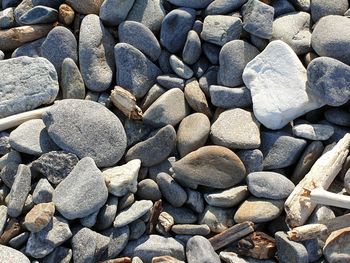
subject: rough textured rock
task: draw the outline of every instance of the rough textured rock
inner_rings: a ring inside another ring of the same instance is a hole
[[[24,254],[17,250],[7,246],[1,245],[0,246],[0,261],[3,262],[14,262],[29,263],[31,262]]]
[[[52,196],[54,189],[46,178],[41,178],[36,185],[32,195],[33,201],[36,204],[44,203],[48,203],[52,201]]]
[[[200,224],[205,224],[209,226],[210,230],[214,233],[220,233],[224,231],[235,224],[233,218],[235,210],[233,209],[226,209],[218,207],[212,206],[206,206],[206,207],[203,213],[202,213],[198,222]]]
[[[24,225],[29,231],[34,233],[38,232],[44,228],[49,224],[53,217],[55,211],[55,207],[53,203],[52,202],[50,203],[42,203],[34,206],[26,215],[24,221]]]
[[[195,236],[191,238],[187,241],[186,248],[186,257],[188,262],[191,263],[219,263],[221,262],[220,258],[216,252],[214,250],[211,244],[208,239],[205,238],[200,236]]]
[[[211,206],[226,208],[234,207],[235,206],[247,198],[249,194],[247,186],[237,186],[221,191],[217,191],[212,193],[204,194],[205,201]]]
[[[308,258],[308,254],[306,248],[300,243],[299,243],[289,240],[288,236],[283,232],[277,232],[275,235],[276,245],[278,250],[280,262],[284,263],[295,262],[301,263],[305,263],[309,262]]]

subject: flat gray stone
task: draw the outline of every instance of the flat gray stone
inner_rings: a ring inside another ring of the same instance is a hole
[[[191,65],[195,64],[200,58],[202,52],[201,45],[201,41],[196,31],[192,30],[191,29],[188,33],[187,37],[182,54],[182,57],[185,64]]]
[[[130,234],[131,229],[127,226],[122,226],[124,227],[114,228],[110,228],[101,232],[104,236],[109,237],[109,242],[107,247],[100,257],[100,260],[114,259],[115,258],[121,253],[126,246],[129,240],[131,233]]]
[[[186,206],[180,207],[175,207],[171,205],[168,203],[164,203],[163,208],[165,209],[162,211],[166,212],[172,216],[174,220],[175,224],[192,224],[196,222],[197,222],[198,218],[197,219],[197,214],[190,209],[185,207]]]
[[[207,203],[211,206],[226,208],[228,208],[233,207],[237,205],[247,198],[249,194],[247,186],[237,186],[221,191],[217,191],[212,193],[204,194],[204,198]]]
[[[334,124],[344,126],[350,126],[350,113],[347,111],[343,109],[339,108],[330,108],[324,112],[324,116],[326,120]]]
[[[192,8],[197,9],[202,9],[208,6],[213,0],[169,0],[170,3],[176,6]]]
[[[206,15],[217,15],[226,14],[234,11],[238,9],[244,4],[248,1],[246,0],[237,0],[233,1],[229,0],[214,0],[206,7],[205,12]]]
[[[187,241],[186,248],[186,256],[188,263],[220,263],[221,261],[219,256],[215,251],[208,239],[205,238],[200,236],[195,236],[191,238]]]
[[[74,60],[70,58],[65,58],[62,63],[61,74],[61,81],[60,81],[62,93],[62,97],[65,99],[85,99],[85,85],[79,69]]]
[[[118,117],[106,108],[100,104],[92,101],[67,99],[57,103],[46,112],[43,116],[43,120],[47,128],[50,137],[59,147],[68,152],[74,153],[80,158],[89,157],[93,158],[97,166],[102,167],[107,167],[113,165],[119,161],[123,155],[126,148],[126,137],[124,129]]]
[[[169,60],[172,70],[181,78],[185,79],[189,79],[193,76],[193,72],[191,68],[183,62],[180,58],[175,55],[171,55]]]
[[[147,178],[138,183],[137,189],[137,193],[136,193],[139,198],[143,200],[150,200],[155,202],[156,201],[160,199],[161,199],[162,195],[157,184],[154,180]]]
[[[173,206],[175,207],[179,207],[183,206],[187,199],[187,194],[185,190],[168,174],[164,173],[159,173],[156,178],[156,181],[158,185],[163,197]]]
[[[232,88],[228,87],[215,85],[211,85],[209,88],[211,102],[214,106],[226,109],[235,108],[243,108],[248,107],[252,105],[252,100],[250,90],[244,86]]]
[[[101,6],[99,15],[101,20],[106,24],[110,26],[117,26],[126,19],[129,12],[133,6],[135,1],[136,0],[107,0],[103,2]]]
[[[0,245],[0,261],[3,262],[14,262],[29,263],[31,262],[24,254],[17,250],[8,246]]]
[[[29,10],[19,17],[19,22],[22,24],[28,25],[41,24],[45,24],[52,23],[58,21],[58,11],[55,9],[50,7],[39,5],[41,6],[35,6]]]
[[[82,158],[70,173],[55,189],[53,196],[53,201],[55,204],[57,210],[66,218],[71,220],[73,219],[85,217],[97,211],[106,203],[108,195],[108,191],[100,170],[96,166],[93,160],[89,157]]]
[[[334,132],[334,128],[333,127],[329,125],[319,124],[300,124],[293,127],[293,133],[295,136],[311,140],[319,140],[324,141],[322,140],[327,140],[332,136]]]
[[[263,170],[263,156],[262,152],[258,149],[253,149],[255,150],[242,150],[237,153],[237,154],[243,163],[246,169],[247,173],[248,174],[252,172],[258,172]]]
[[[308,258],[308,254],[306,248],[300,243],[299,243],[289,240],[288,236],[283,232],[277,232],[275,235],[276,244],[280,262],[285,263],[295,262],[296,263],[305,263],[309,262]]]
[[[336,15],[343,16],[346,11],[348,10],[349,6],[349,5],[348,1],[344,0],[340,0],[333,3],[330,2],[326,0],[311,0],[310,3],[311,15],[314,22],[316,22],[323,17],[330,15]]]
[[[116,216],[118,205],[118,198],[114,196],[110,196],[107,201],[105,205],[100,209],[98,214],[97,217],[97,221],[95,226],[96,230],[103,230],[108,228],[111,227]]]
[[[127,225],[132,222],[146,214],[151,208],[153,206],[153,202],[149,200],[142,200],[140,201],[136,201],[129,207],[119,212],[116,217],[114,221],[114,227],[121,227]]]
[[[58,93],[59,88],[57,78],[57,74],[53,65],[46,58],[40,58],[20,57],[18,58],[8,59],[0,61],[0,72],[2,73],[2,77],[0,80],[0,86],[2,87],[0,99],[0,118],[2,118],[15,114],[34,109],[44,104],[48,104],[54,101]]]
[[[97,248],[97,241],[94,232],[87,228],[83,228],[77,232],[73,237],[71,241],[72,245],[73,254],[73,258],[74,262],[83,263],[93,263],[95,260],[95,251]]]
[[[54,189],[46,178],[41,178],[38,182],[34,190],[32,195],[33,201],[36,204],[44,203],[48,203],[52,201],[52,197]]]
[[[136,240],[140,238],[145,232],[147,227],[145,223],[145,222],[140,219],[137,219],[137,220],[131,223],[130,224],[130,235],[129,240]]]

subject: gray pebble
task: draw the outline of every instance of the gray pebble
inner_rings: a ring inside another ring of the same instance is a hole
[[[110,26],[117,26],[126,19],[128,14],[132,7],[135,1],[136,0],[107,0],[103,2],[101,6],[99,15],[101,20],[106,24]]]
[[[204,54],[210,62],[212,64],[217,65],[219,62],[220,47],[214,44],[208,43],[209,42],[204,42],[202,45],[202,49]]]
[[[39,5],[51,7],[57,9],[58,9],[61,4],[63,4],[64,0],[32,0],[32,1],[34,5],[34,6],[38,6]]]
[[[87,228],[83,228],[75,234],[71,240],[73,253],[73,258],[74,262],[81,263],[93,263],[94,261],[95,252],[96,246],[96,240],[94,234],[93,236],[93,231],[92,231]]]
[[[235,108],[241,108],[248,107],[252,105],[252,100],[250,90],[244,86],[240,87],[237,87],[233,88],[215,85],[211,85],[209,88],[211,102],[214,106],[226,109]]]
[[[278,253],[278,257],[280,261],[280,262],[285,263],[295,262],[296,263],[305,263],[309,262],[308,259],[308,254],[306,248],[300,243],[295,242],[290,240],[284,232],[277,232],[275,235],[276,244]]]
[[[277,0],[273,2],[272,5],[274,8],[274,16],[275,18],[285,14],[291,13],[296,11],[294,6],[287,0]]]
[[[65,58],[62,63],[61,72],[61,81],[60,81],[63,99],[84,99],[85,97],[85,85],[79,69],[74,60],[70,58]]]
[[[17,171],[18,167],[18,165],[22,162],[20,154],[16,151],[12,150],[11,152],[7,154],[0,158],[0,168],[1,172],[0,173],[0,177],[2,181],[7,187],[11,188],[13,184]]]
[[[176,207],[180,207],[186,202],[187,198],[187,194],[185,190],[169,175],[165,173],[159,173],[157,176],[156,181],[158,185],[163,197],[173,206]]]
[[[173,225],[171,229],[175,234],[182,235],[196,235],[205,236],[209,234],[210,232],[210,228],[205,224],[200,225],[192,224],[176,224],[178,225]]]
[[[15,49],[11,56],[12,58],[24,56],[35,57],[40,57],[41,55],[41,47],[43,42],[45,41],[46,37],[44,37],[37,40],[30,42],[26,43]]]
[[[85,15],[92,14],[98,14],[99,12],[100,7],[103,1],[99,0],[87,0],[84,2],[82,2],[78,0],[66,0],[65,2],[71,6],[77,13],[80,13]]]
[[[302,242],[308,253],[308,258],[309,262],[315,262],[321,258],[323,254],[322,251],[323,245],[322,245],[319,243],[317,238],[313,238],[315,239],[306,240]]]
[[[108,228],[111,227],[116,216],[118,205],[118,197],[117,197],[110,195],[105,205],[101,207],[97,216],[97,220],[95,228],[98,230],[103,230]]]
[[[63,263],[67,263],[71,261],[73,254],[72,250],[68,248],[61,246],[57,247],[56,247],[54,251],[44,258],[43,259],[42,263],[58,263],[56,262]]]
[[[310,216],[307,222],[309,224],[315,224],[325,221],[333,219],[336,217],[333,211],[329,207],[321,205],[317,205],[315,209],[311,215]]]
[[[200,224],[204,224],[208,225],[211,231],[215,233],[220,233],[224,231],[230,227],[234,225],[233,214],[234,216],[234,210],[232,209],[226,209],[218,207],[212,206],[207,206],[204,211],[201,215],[199,220],[198,223]]]
[[[67,99],[61,101],[50,108],[43,116],[43,120],[46,126],[51,139],[64,150],[75,154],[80,158],[88,156],[94,159],[98,167],[103,167],[110,166],[119,161],[124,153],[126,146],[126,137],[124,129],[119,119],[110,111],[98,103],[90,101]]]
[[[309,12],[310,10],[310,4],[311,0],[289,0],[296,8],[297,10],[306,11],[304,12]]]
[[[157,200],[161,199],[162,196],[158,186],[156,182],[154,180],[150,179],[147,178],[139,182],[138,185],[137,195],[140,199],[145,200],[157,201]]]
[[[17,250],[10,247],[4,245],[0,245],[0,261],[3,262],[14,262],[29,263],[31,262],[23,253]]]
[[[186,100],[191,108],[196,112],[199,112],[204,114],[210,118],[211,118],[212,114],[207,101],[205,94],[200,87],[199,83],[194,77],[186,82],[186,87],[185,85],[184,93]]]
[[[312,0],[310,6],[312,18],[314,22],[316,22],[323,17],[330,15],[338,15],[342,16],[348,10],[349,6],[349,4],[347,0],[340,0],[333,3],[330,2],[325,0]]]
[[[144,140],[148,137],[153,130],[153,127],[150,126],[140,121],[135,120],[127,119],[124,124],[124,128],[126,133],[127,139],[127,146],[131,146]]]
[[[192,224],[196,222],[197,222],[197,215],[191,210],[185,207],[180,207],[178,208],[173,206],[168,203],[165,203],[163,206],[163,211],[166,212],[172,216],[174,220],[175,224]]]
[[[326,120],[334,124],[344,126],[350,126],[350,114],[348,111],[338,108],[329,108],[331,109],[327,109],[324,113],[324,116]]]
[[[26,243],[29,237],[30,233],[31,232],[24,232],[16,236],[9,241],[9,245],[14,248],[19,249]]]
[[[129,240],[136,240],[140,238],[145,232],[146,230],[146,225],[142,220],[138,219],[129,224],[130,230],[130,235]]]
[[[186,245],[186,255],[188,263],[220,263],[221,261],[219,256],[215,251],[208,239],[205,238],[200,236],[195,236],[188,240],[188,241]]]
[[[214,0],[208,5],[205,11],[205,14],[208,15],[218,15],[227,14],[233,11],[238,9],[244,4],[248,1],[246,0],[236,0],[234,1],[230,0]]]
[[[19,17],[19,22],[22,24],[29,25],[40,24],[44,24],[56,22],[58,19],[58,13],[56,9],[45,6],[43,6],[39,5],[32,8]]]
[[[192,65],[192,69],[194,72],[195,77],[198,78],[202,77],[203,75],[210,66],[210,62],[209,61],[205,56],[201,56],[198,61],[194,64]]]
[[[162,76],[158,76],[157,79],[158,84],[165,88],[169,90],[169,89],[178,88],[182,90],[184,89],[185,83],[184,79],[178,77],[174,75],[160,75]]]
[[[258,149],[253,149],[255,150],[242,150],[237,153],[237,154],[243,163],[246,169],[247,173],[248,174],[252,172],[258,172],[263,170],[263,156],[262,152]]]
[[[108,195],[108,191],[100,170],[96,166],[93,160],[89,157],[82,158],[70,173],[56,188],[53,194],[53,201],[55,204],[56,208],[65,218],[70,219],[83,218],[97,211],[106,203]]]
[[[10,8],[5,8],[1,11],[0,12],[0,28],[3,29],[7,29],[12,27],[15,25],[14,8],[12,7],[8,7]]]
[[[129,193],[127,194],[121,198],[119,199],[118,204],[118,211],[130,206],[131,205],[135,202],[135,197],[133,193]]]
[[[187,188],[186,191],[187,195],[187,199],[185,204],[195,212],[198,213],[202,213],[204,210],[204,199],[202,193],[198,191],[193,190],[189,188]]]
[[[142,200],[140,201],[136,201],[129,207],[119,212],[116,217],[114,221],[114,227],[121,227],[126,225],[138,219],[144,215],[150,210],[153,205],[153,202],[149,200]]]
[[[182,57],[185,64],[191,65],[195,64],[200,58],[202,52],[201,47],[201,41],[198,35],[195,30],[190,30],[188,33],[187,37],[182,54]]]
[[[48,203],[52,201],[52,195],[54,190],[53,188],[47,179],[43,178],[39,180],[33,192],[32,199],[33,197],[33,202],[36,204],[44,203]]]
[[[160,163],[149,168],[149,178],[155,181],[156,181],[156,177],[158,174],[159,173],[164,172],[170,174],[174,173],[173,172],[172,169],[172,165],[176,160],[176,158],[172,156],[173,157],[170,157]]]
[[[154,84],[142,100],[140,105],[139,105],[142,110],[142,111],[146,111],[152,103],[156,101],[160,96],[166,92],[166,89],[157,84]]]
[[[327,140],[332,136],[334,132],[334,128],[332,126],[321,124],[298,124],[300,125],[295,125],[293,128],[293,133],[295,136],[311,140],[321,140],[319,141]]]
[[[239,39],[242,31],[242,22],[239,18],[231,16],[217,15],[209,15],[205,17],[203,25],[203,29],[201,33],[201,37],[203,40],[216,45],[223,46],[228,42],[235,39]]]
[[[96,224],[97,218],[97,217],[99,210],[98,210],[93,213],[85,217],[81,218],[80,217],[80,222],[82,226],[90,228],[94,226]]]
[[[189,79],[193,76],[193,72],[191,68],[184,63],[180,58],[175,55],[171,55],[170,58],[170,64],[173,71],[180,77],[184,79]]]
[[[212,193],[204,194],[205,201],[211,206],[226,208],[228,208],[233,207],[237,205],[247,198],[249,194],[247,186],[237,186],[232,188],[231,188],[221,191],[217,191]]]
[[[32,0],[22,0],[17,6],[14,11],[15,19],[17,23],[17,24],[21,25],[20,18],[22,15],[34,7]]]
[[[7,217],[7,212],[8,210],[6,206],[4,205],[0,205],[0,235],[2,235],[8,218]]]
[[[198,9],[202,9],[207,7],[213,0],[169,0],[170,3],[175,5],[178,6],[191,8]]]
[[[81,23],[79,38],[79,59],[81,72],[84,82],[88,89],[100,92],[108,89],[112,83],[113,73],[115,70],[115,62],[113,54],[113,49],[115,42],[111,33],[105,28],[97,15],[92,14],[85,16]]]
[[[131,234],[128,226],[122,226],[124,227],[114,228],[110,228],[102,232],[103,235],[109,237],[109,242],[107,247],[104,252],[103,250],[100,259],[102,260],[113,259],[117,257],[123,250],[126,246],[129,240],[130,234]]]
[[[161,54],[158,59],[159,66],[163,73],[165,74],[169,74],[173,73],[170,65],[169,60],[171,53],[166,50],[167,49],[162,49]]]
[[[206,96],[210,97],[210,86],[213,85],[217,85],[217,78],[219,67],[215,66],[211,66],[213,67],[209,67],[207,71],[204,73],[202,77],[200,77],[199,82],[201,88],[206,95]]]

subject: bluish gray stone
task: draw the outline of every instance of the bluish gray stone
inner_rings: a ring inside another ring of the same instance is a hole
[[[295,136],[311,140],[318,140],[322,141],[327,140],[334,134],[334,129],[332,126],[323,124],[301,124],[293,126],[293,133]]]
[[[185,64],[180,58],[175,55],[171,55],[170,58],[170,64],[173,71],[180,77],[184,79],[189,79],[193,76],[193,72],[190,67]]]
[[[27,241],[29,237],[30,233],[31,232],[24,232],[20,234],[11,239],[8,244],[12,247],[18,249],[20,249]]]
[[[350,126],[350,114],[348,111],[338,108],[329,108],[331,109],[327,109],[324,113],[324,116],[326,120],[334,124],[344,126]]]
[[[258,0],[250,0],[242,7],[243,23],[243,29],[253,35],[266,39],[270,39],[272,35],[273,27],[274,12],[274,8]]]
[[[99,15],[101,20],[106,24],[110,26],[117,26],[122,22],[126,20],[127,16],[131,9],[134,4],[135,0],[107,0],[103,2],[101,6]]]
[[[139,201],[135,201],[132,205],[125,209],[119,212],[116,217],[113,224],[115,228],[121,227],[125,226],[146,214],[152,207],[153,206],[153,202],[149,200],[141,200]]]
[[[219,15],[226,14],[238,9],[244,4],[248,1],[246,0],[233,0],[235,1],[229,0],[214,0],[208,5],[205,11],[205,14],[208,15]]]
[[[242,74],[245,67],[250,61],[256,57],[259,53],[258,49],[257,49],[249,43],[242,40],[234,40],[224,45],[220,52],[219,61],[220,65],[218,73],[218,83],[224,86],[230,87],[234,87],[243,84]]]
[[[203,75],[210,66],[210,62],[209,61],[205,56],[201,56],[198,61],[194,64],[192,65],[192,69],[194,72],[195,77],[198,78],[202,77]]]
[[[220,47],[214,44],[208,42],[204,42],[202,45],[203,52],[206,57],[207,57],[211,64],[217,65],[219,62]]]
[[[201,236],[195,236],[191,238],[187,241],[186,248],[186,257],[188,262],[191,263],[220,263],[221,261],[219,256],[215,251],[208,239],[205,238]]]
[[[202,193],[198,191],[193,190],[189,188],[186,189],[187,195],[187,199],[185,204],[196,213],[202,213],[204,210],[204,199]]]
[[[202,9],[207,7],[213,0],[169,0],[169,2],[177,6],[184,7],[192,8],[197,9]]]
[[[60,5],[64,3],[64,0],[32,0],[32,1],[34,5],[34,6],[38,6],[39,5],[51,7],[57,9],[58,9]]]
[[[173,72],[170,65],[169,59],[171,55],[172,54],[165,49],[162,49],[161,54],[158,59],[158,63],[160,68],[164,74],[172,74]]]
[[[21,1],[22,0],[2,0],[2,8],[4,9],[10,7],[14,7],[18,5]]]
[[[136,240],[140,238],[145,232],[147,227],[145,223],[145,222],[140,219],[137,219],[137,220],[131,223],[130,224],[130,235],[129,240]]]
[[[211,102],[214,106],[226,109],[235,108],[242,108],[247,107],[252,105],[252,102],[250,90],[244,86],[232,88],[223,86],[215,85],[211,85],[209,88]]]
[[[12,54],[12,58],[23,56],[36,57],[40,57],[41,55],[41,47],[43,42],[45,41],[46,37],[45,37],[34,41],[26,43],[22,45],[16,49],[14,51]]]
[[[161,26],[160,37],[160,41],[163,46],[171,53],[175,53],[179,52],[183,48],[186,41],[187,35],[191,29],[195,20],[196,13],[195,10],[188,8],[179,8],[171,11],[165,16]]]
[[[156,81],[157,76],[161,74],[161,70],[150,60],[140,51],[134,47],[128,44],[124,43],[119,43],[115,46],[114,51],[117,69],[116,80],[117,84],[131,92],[136,98],[140,98],[144,96],[149,90]]]
[[[34,7],[26,12],[22,15],[21,15],[19,19],[20,23],[27,25],[40,24],[52,23],[57,21],[58,19],[58,12],[56,9],[45,6],[40,5]]]
[[[319,99],[328,105],[333,106],[339,106],[345,103],[349,100],[350,96],[350,66],[347,65],[335,59],[326,57],[320,57],[312,60],[307,69],[308,85],[311,90],[317,95]]]
[[[111,227],[116,216],[118,204],[118,197],[111,195],[108,199],[105,205],[100,209],[98,214],[97,216],[97,220],[95,228],[98,230],[103,230],[108,228]]]
[[[284,199],[288,197],[294,189],[295,186],[288,178],[281,174],[273,172],[255,172],[248,174],[246,179],[249,191],[255,196],[258,197],[272,199]]]
[[[128,226],[124,226],[117,228],[113,227],[103,231],[101,233],[105,236],[109,237],[109,242],[107,248],[102,254],[99,259],[102,260],[114,259],[115,258],[121,253],[126,246],[129,240],[130,234],[130,230]]]
[[[312,19],[315,23],[316,22],[323,17],[330,15],[336,15],[343,16],[346,11],[348,10],[349,6],[349,4],[347,0],[339,0],[333,3],[326,0],[314,0],[310,1],[311,5],[310,6]]]
[[[299,263],[307,263],[309,262],[308,258],[308,254],[306,248],[300,243],[299,243],[289,240],[288,235],[283,232],[277,232],[275,235],[276,244],[280,262],[283,263],[288,263],[292,262]]]
[[[274,8],[274,16],[277,17],[281,16],[281,15],[290,13],[295,12],[295,9],[293,5],[287,0],[275,0],[272,4],[272,5]]]
[[[48,203],[52,201],[52,197],[54,189],[51,185],[47,179],[43,178],[39,180],[33,192],[32,199],[33,197],[33,202],[36,204],[44,203]]]
[[[172,164],[176,161],[176,157],[172,156],[167,159],[156,165],[149,167],[149,172],[148,170],[149,176],[149,178],[155,181],[156,179],[157,174],[163,172],[170,174],[173,174],[172,168]]]
[[[197,222],[197,218],[198,220],[196,213],[191,210],[191,209],[184,207],[180,207],[178,208],[173,206],[168,203],[165,203],[163,206],[165,212],[169,213],[174,219],[175,224],[191,224]]]
[[[153,129],[154,128],[146,124],[141,121],[139,121],[127,119],[124,124],[124,128],[126,133],[128,146],[132,146],[146,139],[152,131]]]
[[[209,97],[210,95],[210,86],[213,85],[217,85],[217,81],[218,69],[220,69],[216,66],[211,66],[204,74],[199,80],[199,84],[204,93]]]
[[[100,170],[96,166],[93,160],[89,157],[85,157],[79,161],[71,172],[56,188],[53,194],[53,201],[57,209],[65,218],[70,219],[83,218],[97,211],[106,203],[108,195],[108,191]]]
[[[319,242],[317,238],[313,238],[315,239],[306,240],[302,242],[308,253],[308,258],[309,262],[315,262],[321,258],[323,254],[322,251],[323,246]]]
[[[29,263],[31,262],[23,253],[18,250],[15,249],[4,245],[0,245],[0,261],[3,262],[14,262]]]
[[[70,262],[72,258],[73,254],[72,250],[68,248],[61,246],[54,248],[54,251],[44,258],[42,262],[45,263],[54,263],[58,262],[63,263]]]
[[[160,198],[161,200],[162,195],[159,188],[157,184],[154,180],[147,178],[138,183],[138,189],[136,194],[140,199],[145,200],[158,201]]]
[[[198,61],[200,57],[202,52],[201,45],[201,41],[198,35],[195,30],[190,30],[188,33],[187,37],[182,54],[183,61],[188,65],[192,65]]]
[[[79,59],[81,72],[84,82],[88,89],[100,92],[108,89],[112,83],[113,73],[115,70],[115,62],[113,54],[113,49],[115,42],[112,35],[104,26],[97,15],[90,14],[84,17],[81,24],[79,39]]]
[[[60,101],[53,106],[43,115],[43,120],[48,130],[49,135],[57,145],[64,150],[75,154],[80,158],[89,156],[95,160],[97,166],[102,167],[106,167],[111,166],[119,161],[123,155],[126,148],[126,137],[124,129],[118,117],[100,104],[95,102],[84,100],[79,100],[68,99]]]
[[[93,263],[94,261],[95,252],[97,244],[96,238],[91,230],[87,228],[83,228],[77,232],[73,237],[71,241],[72,245],[73,254],[73,258],[74,262],[83,263]]]
[[[78,67],[73,59],[67,57],[63,60],[62,64],[61,73],[61,80],[60,85],[61,83],[62,97],[65,99],[84,99],[85,97],[85,85]]]
[[[96,224],[97,218],[97,217],[99,210],[98,210],[93,213],[85,217],[81,218],[80,217],[80,222],[82,226],[86,227],[91,228]]]
[[[187,195],[185,190],[169,175],[165,173],[159,173],[157,176],[156,181],[164,198],[173,206],[175,207],[179,207],[183,206],[187,199]]]
[[[15,19],[17,23],[17,24],[21,25],[22,23],[20,21],[20,17],[25,13],[34,7],[32,0],[22,0],[16,7],[14,11]]]
[[[10,7],[5,9],[5,8],[1,11],[0,12],[0,28],[3,29],[7,29],[12,27],[15,25],[14,8]]]
[[[158,84],[159,84],[166,89],[169,89],[178,88],[182,90],[184,89],[185,83],[184,79],[178,77],[174,75],[161,75],[157,77],[157,80]]]
[[[310,4],[311,0],[289,0],[296,8],[298,10],[308,12],[310,11]]]
[[[57,74],[53,65],[46,58],[40,58],[20,57],[18,58],[0,60],[0,71],[2,75],[0,79],[0,85],[2,88],[2,94],[0,98],[0,118],[2,118],[15,114],[34,109],[43,104],[48,104],[54,101],[58,93],[59,87],[57,79]]]
[[[253,149],[255,150],[242,150],[238,152],[237,153],[237,154],[243,163],[246,169],[247,173],[248,174],[254,172],[259,172],[263,170],[263,156],[262,152],[258,149]]]

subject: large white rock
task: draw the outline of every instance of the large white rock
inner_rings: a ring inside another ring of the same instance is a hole
[[[250,90],[252,97],[254,114],[261,123],[268,128],[273,129],[279,129],[283,127],[289,122],[311,110],[316,109],[324,105],[306,89],[306,83],[307,79],[306,70],[293,50],[285,43],[279,40],[276,40],[269,43],[262,53],[261,53],[246,65],[243,74],[243,81]]]

